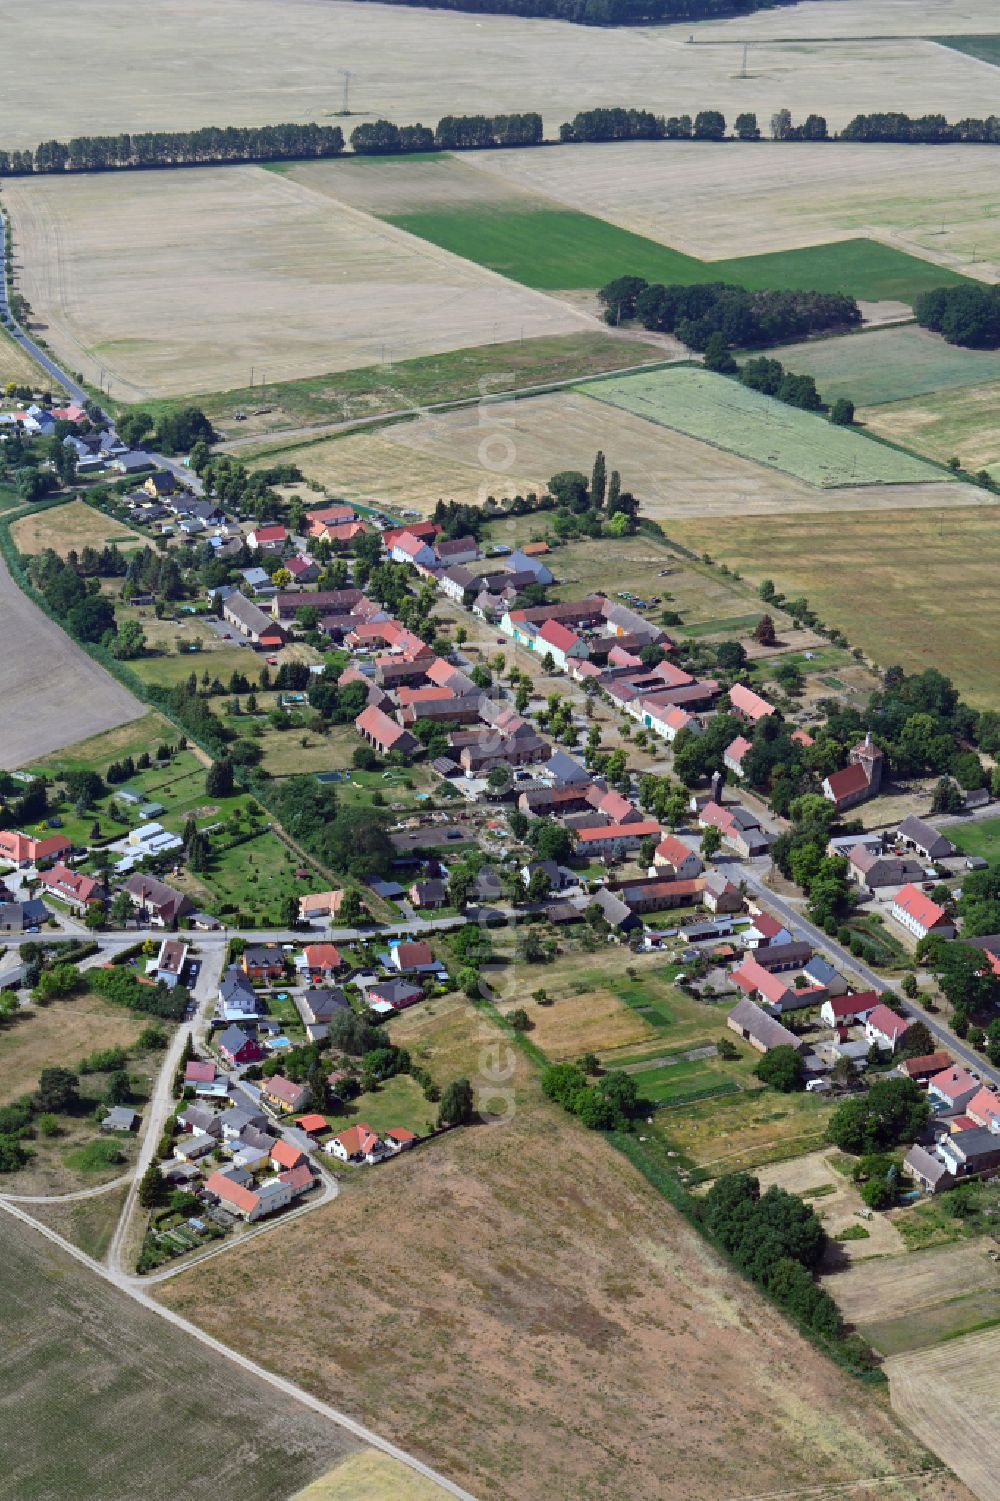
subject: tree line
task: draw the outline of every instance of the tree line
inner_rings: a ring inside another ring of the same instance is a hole
[[[161,131],[100,136],[77,136],[64,143],[55,139],[44,141],[33,151],[0,151],[0,174],[19,175],[73,171],[114,170],[223,164],[297,158],[322,158],[338,156],[344,151],[344,134],[339,126],[292,123],[251,127],[205,127],[192,131]]]
[[[162,131],[46,140],[33,150],[0,150],[0,176],[211,165],[290,159],[339,157],[346,149],[341,126],[290,124],[254,126],[203,127],[193,131]],[[546,145],[541,114],[530,111],[503,115],[446,115],[434,127],[378,120],[358,125],[351,134],[350,147],[358,155],[390,155],[437,151]],[[906,143],[1000,143],[1000,116],[971,117],[952,123],[940,115],[913,117],[897,112],[858,114],[841,132],[830,134],[826,117],[813,113],[797,124],[786,108],[770,116],[770,139],[777,141],[830,141]],[[755,112],[737,114],[730,137],[725,114],[713,108],[668,117],[643,109],[614,106],[581,111],[560,126],[558,140],[563,143],[633,140],[761,140],[764,134]],[[586,20],[563,12],[580,9],[595,13],[587,24],[614,25],[757,9],[757,3],[715,5],[713,0],[512,0],[486,4],[437,2],[452,8],[520,14],[550,14],[573,20]],[[551,3],[551,10],[536,9],[539,3]]]
[[[435,129],[421,124],[399,126],[384,119],[358,125],[352,133],[350,140],[353,151],[360,155],[405,154],[438,150],[481,149],[537,145],[543,141],[543,123],[541,115],[536,112],[491,116],[486,115],[442,116]]]
[[[836,329],[848,329],[861,323],[861,312],[855,299],[843,294],[793,290],[752,291],[722,282],[676,285],[650,284],[642,277],[624,276],[607,283],[598,293],[606,323],[616,325],[636,318],[646,329],[671,333],[690,347],[704,352],[713,335],[719,334],[727,347],[745,347],[765,345]]]
[[[532,18],[552,18],[584,25],[611,27],[751,14],[762,7],[770,7],[774,0],[392,0],[392,4],[418,4],[479,14],[501,14]]]

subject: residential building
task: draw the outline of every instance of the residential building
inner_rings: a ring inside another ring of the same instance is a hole
[[[172,989],[182,982],[189,953],[189,946],[177,937],[164,940],[161,945],[156,963],[155,977]]]
[[[746,755],[752,748],[752,742],[743,736],[737,736],[725,749],[723,755],[723,761],[726,768],[738,777],[743,778],[743,761]]]
[[[219,985],[216,1015],[226,1022],[255,1021],[266,1010],[263,1001],[254,990],[250,980],[238,965],[232,965],[224,974]]]
[[[701,879],[703,904],[714,913],[738,913],[743,910],[744,900],[739,888],[720,871],[711,869]]]
[[[820,1018],[830,1027],[846,1026],[855,1023],[864,1021],[879,1006],[879,996],[874,990],[853,994],[830,995],[824,1002],[820,1011]]]
[[[899,1040],[911,1024],[909,1020],[896,1014],[883,1003],[879,1003],[865,1019],[865,1034],[868,1042],[877,1044],[881,1049],[894,1052]]]
[[[343,991],[337,987],[316,987],[308,989],[301,997],[296,997],[296,1005],[302,1019],[307,1026],[328,1024],[338,1012],[350,1011],[350,1005]]]
[[[841,996],[848,990],[847,979],[821,956],[814,954],[803,967],[803,973],[811,985],[820,986],[826,990],[828,996]]]
[[[898,887],[922,878],[923,871],[919,863],[912,860],[875,853],[858,844],[853,848],[848,857],[851,873],[862,888],[870,892],[887,887]]]
[[[949,1054],[944,1049],[930,1054],[901,1060],[897,1068],[898,1073],[920,1084],[926,1084],[930,1078],[947,1069],[952,1061]],[[981,1120],[976,1124],[985,1124]]]
[[[704,865],[699,855],[692,850],[676,835],[667,834],[657,846],[654,855],[654,864],[677,879],[692,879],[703,872]]]
[[[892,917],[920,940],[931,933],[945,939],[953,939],[956,935],[956,928],[953,920],[928,895],[911,883],[901,889],[892,900],[889,910]]]
[[[241,957],[239,963],[245,975],[252,980],[281,980],[285,975],[285,955],[278,945],[248,945]]]
[[[1000,1095],[983,1085],[965,1107],[965,1114],[978,1125],[986,1128],[995,1133],[1000,1133]]]
[[[59,899],[77,911],[85,911],[87,907],[103,900],[105,890],[96,879],[72,870],[61,864],[57,864],[49,870],[42,873],[39,882],[41,889],[48,894]]]
[[[279,1074],[261,1082],[261,1093],[264,1099],[282,1113],[295,1113],[302,1110],[309,1098],[309,1090],[307,1085],[295,1083]]]
[[[355,719],[355,728],[379,753],[386,754],[395,751],[405,756],[412,755],[420,746],[419,740],[401,725],[375,706],[369,706]]]
[[[254,1035],[234,1024],[227,1027],[217,1039],[217,1045],[222,1056],[231,1066],[243,1066],[260,1061],[265,1055],[265,1050]]]
[[[447,889],[443,881],[435,879],[414,882],[409,889],[407,895],[413,907],[422,910],[435,910],[447,906]]]
[[[248,1222],[254,1222],[288,1205],[291,1201],[292,1195],[290,1186],[276,1178],[255,1189],[246,1186],[234,1177],[234,1169],[214,1172],[205,1184],[206,1188],[222,1205]]]
[[[479,556],[479,546],[474,536],[467,536],[448,540],[436,540],[433,548],[438,562],[442,568],[449,569],[477,560]]]
[[[270,1149],[270,1159],[275,1168],[282,1170],[291,1170],[306,1161],[305,1155],[300,1149],[284,1139],[279,1139],[274,1142]]]
[[[396,536],[389,546],[390,556],[393,561],[406,563],[427,569],[436,566],[438,560],[434,550],[428,542],[406,530]]]
[[[796,1004],[800,994],[782,978],[761,966],[754,957],[748,956],[731,974],[732,980],[745,995],[779,1011],[787,1009],[797,1009]],[[815,995],[809,998],[815,1004]]]
[[[8,861],[18,868],[25,868],[32,865],[39,866],[43,863],[60,857],[70,852],[73,844],[61,834],[38,837],[16,831],[0,830],[0,860]]]
[[[378,1162],[386,1154],[377,1134],[366,1123],[359,1123],[330,1138],[324,1145],[324,1150],[344,1162],[354,1164]]]
[[[394,1127],[384,1132],[384,1145],[393,1153],[398,1153],[415,1145],[419,1139],[414,1133],[405,1128]]]
[[[343,898],[343,891],[337,890],[320,893],[315,893],[302,896],[299,901],[299,916],[301,921],[311,922],[316,919],[337,917]]]
[[[304,967],[311,979],[315,981],[322,980],[325,976],[335,974],[343,962],[339,950],[331,943],[307,944],[304,949]]]
[[[734,684],[730,690],[730,700],[734,714],[748,724],[754,724],[776,712],[774,706],[751,689],[741,684]]]
[[[136,909],[137,917],[143,924],[159,927],[172,927],[179,918],[192,912],[192,904],[189,898],[153,876],[143,873],[135,873],[125,882],[124,889]]]
[[[251,549],[272,552],[281,552],[288,539],[287,529],[281,524],[264,524],[257,526],[248,533],[247,538],[248,545]]]
[[[378,980],[367,988],[366,1003],[373,1009],[401,1010],[423,999],[424,993],[422,988],[402,978],[392,977]]]
[[[612,824],[602,827],[579,830],[577,834],[577,853],[584,858],[618,858],[631,851],[638,849],[644,839],[650,838],[659,841],[662,832],[659,824],[654,821],[643,820],[624,824]]]
[[[981,1087],[979,1081],[966,1071],[953,1064],[928,1079],[928,1097],[952,1113],[964,1112],[967,1106],[979,1092]]]

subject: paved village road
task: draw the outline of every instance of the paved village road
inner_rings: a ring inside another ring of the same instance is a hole
[[[873,990],[895,989],[893,983],[853,956],[850,951],[822,931],[785,900],[767,887],[759,873],[751,868],[744,868],[743,877],[748,887],[784,919],[793,933],[797,930],[808,938],[818,950],[826,952],[843,967],[857,974]],[[900,997],[904,1011],[911,1017],[924,1022],[934,1037],[980,1077],[1000,1088],[1000,1068],[994,1066],[955,1035],[943,1022],[913,1000]]]
[[[159,1304],[137,1287],[132,1279],[101,1266],[54,1231],[36,1221],[9,1201],[0,1199],[0,1209],[22,1223],[30,1231],[41,1235],[77,1261],[156,1315],[220,1355],[351,1434],[360,1441],[381,1451],[461,1501],[477,1501],[471,1493],[437,1472],[415,1456],[393,1444],[345,1413],[327,1404],[224,1344],[171,1310]]]

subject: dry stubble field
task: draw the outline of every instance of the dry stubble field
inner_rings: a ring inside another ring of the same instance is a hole
[[[11,181],[3,193],[13,224],[22,288],[55,353],[91,379],[110,374],[112,396],[126,400],[248,385],[251,377],[276,381],[486,344],[599,327],[591,316],[537,292],[530,291],[308,189],[284,175],[251,166],[176,172]]]
[[[679,520],[669,528],[681,543],[740,569],[755,584],[767,576],[788,596],[804,595],[826,623],[837,626],[883,668],[897,662],[913,672],[935,667],[949,676],[975,706],[992,707],[996,696],[996,642],[1000,616],[994,579],[1000,562],[1000,532],[995,501],[975,508],[844,513],[838,508],[834,513],[771,517],[765,546],[762,550],[758,525],[751,519]]]
[[[1000,1365],[1000,1328],[949,1341],[932,1350],[922,1350],[895,1357],[886,1363],[892,1406],[906,1425],[953,1469],[981,1501],[1000,1501],[1000,1387],[997,1376]]]
[[[1000,382],[929,393],[912,399],[861,410],[859,417],[873,432],[944,463],[954,456],[959,457],[964,467],[973,472],[986,468],[996,479],[1000,466]]]
[[[11,535],[22,556],[31,556],[50,546],[64,558],[70,550],[80,551],[87,546],[100,549],[113,543],[125,552],[146,544],[147,540],[140,533],[80,501],[70,501],[65,505],[23,516],[11,525]]]
[[[922,114],[930,106],[951,115],[989,114],[995,102],[995,78],[976,60],[909,38],[817,44],[818,18],[840,11],[841,34],[882,32],[864,0],[782,7],[773,18],[760,16],[748,79],[737,78],[747,18],[712,33],[724,46],[689,46],[692,24],[607,30],[538,19],[452,13],[336,0],[218,0],[208,9],[191,0],[173,0],[144,12],[141,27],[126,0],[95,0],[82,30],[72,0],[56,0],[42,12],[26,11],[18,17],[18,66],[5,81],[5,147],[35,146],[41,139],[134,130],[322,119],[341,108],[341,67],[352,69],[351,110],[362,117],[433,123],[444,113],[542,111],[550,135],[578,109],[619,102],[675,113],[717,106],[728,113],[750,108],[766,119],[783,105],[802,115],[816,109],[838,126],[859,110],[894,108]],[[936,8],[934,29],[988,31],[985,0],[952,19],[947,4]],[[789,41],[765,40],[768,24],[775,31]]]
[[[802,143],[779,149],[766,142],[754,145],[633,142],[577,145],[570,151],[523,150],[475,154],[462,159],[511,185],[537,193],[707,260],[750,255],[860,236],[870,237],[985,280],[1000,278],[1000,218],[996,217],[995,148],[988,146],[926,146]],[[808,12],[811,0],[777,14],[783,18]],[[932,93],[924,70],[924,102],[917,111],[922,114]],[[990,69],[995,94],[998,70]]]
[[[0,702],[5,707],[0,722],[0,768],[13,769],[88,737],[138,718],[146,712],[144,706],[88,656],[22,592],[0,560],[0,617],[3,621],[4,641],[0,657]]]
[[[619,467],[624,487],[640,496],[644,513],[662,522],[678,517],[786,514],[829,509],[829,496],[815,486],[577,393],[569,391],[426,416],[373,431],[282,450],[279,458],[298,464],[306,476],[342,498],[431,509],[440,497],[479,502],[488,494],[500,497],[541,489],[551,475],[566,467],[589,471],[597,447],[605,450],[609,468]],[[944,480],[925,483],[838,488],[837,507],[843,511],[973,505],[984,492]],[[271,461],[263,452],[255,462],[265,465]]]
[[[6,1213],[0,1212],[0,1319],[5,1335],[0,1356],[5,1401],[0,1406],[0,1444],[4,1452],[3,1495],[26,1501],[178,1501],[272,1501],[307,1483],[360,1445],[341,1430],[173,1328]]]

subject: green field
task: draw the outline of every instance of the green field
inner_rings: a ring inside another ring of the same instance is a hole
[[[833,426],[821,416],[797,409],[750,389],[729,378],[694,368],[685,367],[599,380],[578,387],[582,393],[667,427],[799,478],[818,487],[922,482],[942,479],[941,471],[919,460],[872,441],[857,432]]]
[[[979,34],[981,35],[939,36],[929,39],[949,48],[993,65],[1000,66],[1000,34]]]
[[[971,822],[962,825],[949,826],[948,837],[962,853],[986,859],[992,864],[1000,862],[1000,818]]]
[[[342,1114],[324,1112],[334,1134],[352,1125],[366,1123],[378,1134],[397,1127],[411,1130],[421,1136],[435,1128],[437,1107],[425,1099],[419,1085],[407,1075],[399,1075],[383,1083],[377,1091],[363,1093],[350,1103],[347,1111]]]
[[[2,1494],[14,1501],[187,1501],[268,1501],[291,1494],[359,1445],[345,1433],[144,1308],[28,1227],[0,1212],[0,1318],[5,1334],[0,1361],[5,1399],[0,1414],[0,1440],[4,1455]]]
[[[1000,352],[965,349],[946,343],[943,339],[914,325],[869,330],[862,333],[783,346],[774,352],[788,370],[813,376],[824,399],[829,402],[841,396],[850,397],[858,407],[876,406],[945,389],[962,387],[1000,380]]]
[[[641,275],[650,281],[685,284],[722,280],[753,289],[801,289],[845,293],[870,300],[891,299],[910,301],[920,292],[943,284],[959,283],[967,279],[877,242],[863,238],[743,258],[706,262],[592,216],[572,210],[479,204],[431,209],[388,216],[390,224],[532,288],[552,291],[596,288],[623,274]]]

